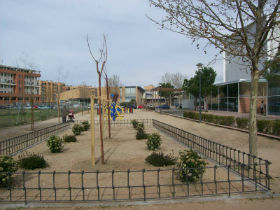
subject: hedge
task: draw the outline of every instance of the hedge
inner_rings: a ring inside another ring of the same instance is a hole
[[[243,129],[248,129],[249,125],[249,120],[246,118],[240,118],[238,117],[236,118],[232,116],[223,116],[210,114],[202,113],[202,120],[206,122],[222,125],[229,126],[234,126]],[[280,120],[257,120],[257,124],[258,132],[268,134],[277,135],[275,136],[280,136]],[[183,115],[184,117],[192,119],[199,120],[199,113],[197,112],[184,112]]]
[[[213,123],[223,125],[229,126],[233,125],[235,121],[233,116],[221,116],[209,114],[206,114],[202,113],[202,120],[204,121]],[[196,119],[194,120],[199,120],[199,113],[195,112],[184,112],[183,116],[187,118]]]

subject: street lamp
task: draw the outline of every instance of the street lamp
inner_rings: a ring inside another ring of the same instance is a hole
[[[201,63],[200,63],[196,64],[196,65],[198,69],[199,77],[199,120],[201,123],[202,118],[201,113],[201,71],[203,64]]]

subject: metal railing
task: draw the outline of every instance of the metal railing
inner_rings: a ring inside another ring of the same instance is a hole
[[[215,161],[220,165],[224,166],[229,167],[234,171],[243,177],[244,176],[258,184],[269,190],[270,188],[270,181],[269,168],[270,162],[259,157],[254,156],[231,147],[209,140],[175,127],[159,121],[153,119],[153,126],[159,130],[165,133],[174,138],[188,147],[198,152],[206,157]]]
[[[18,172],[12,175],[13,182],[8,184],[5,188],[0,188],[0,202],[31,202],[50,201],[54,202],[59,201],[123,201],[128,200],[133,201],[137,200],[166,199],[175,199],[202,196],[229,195],[240,193],[263,191],[265,190],[256,184],[252,184],[250,178],[243,176],[237,176],[232,173],[229,165],[226,170],[221,166],[202,167],[198,170],[205,170],[204,175],[200,176],[196,182],[191,182],[187,179],[183,182],[178,179],[178,175],[179,169],[175,168],[162,169],[122,170],[100,171],[60,172],[56,171],[48,172],[36,172],[28,171]]]
[[[69,123],[60,123],[62,124],[57,124],[49,127],[43,128],[39,130],[15,137],[0,141],[0,155],[14,155],[41,142],[45,140],[49,137],[53,135],[55,135],[60,131],[69,128]]]
[[[152,126],[152,119],[125,119],[121,120],[111,121],[111,126],[114,127],[132,127],[132,125],[131,121],[133,120],[137,120],[139,122],[144,123],[145,126]],[[99,120],[96,120],[95,122],[95,126],[99,126]],[[105,126],[107,126],[108,122],[106,119],[104,122]]]

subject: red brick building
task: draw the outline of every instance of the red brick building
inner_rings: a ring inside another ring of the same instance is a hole
[[[8,105],[20,103],[26,104],[31,102],[31,98],[34,98],[34,104],[40,103],[40,98],[39,87],[40,85],[38,79],[41,76],[39,71],[8,66],[0,65],[0,105]]]

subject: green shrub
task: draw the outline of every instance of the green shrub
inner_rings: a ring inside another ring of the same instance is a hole
[[[76,142],[77,140],[76,136],[74,135],[67,135],[63,136],[64,143],[65,142]]]
[[[275,136],[280,136],[280,120],[275,120],[271,122],[272,126],[272,134],[277,135]]]
[[[170,155],[165,155],[161,152],[158,153],[154,152],[148,156],[148,157],[144,160],[148,163],[154,166],[159,166],[157,167],[163,166],[174,165],[176,163],[176,159],[173,155],[169,154]]]
[[[138,122],[136,127],[137,131],[139,129],[143,129],[144,131],[144,123]]]
[[[10,184],[12,180],[11,176],[17,171],[18,167],[17,163],[12,157],[8,156],[0,156],[0,187],[5,187],[9,185],[9,182]]]
[[[234,124],[235,120],[236,119],[232,116],[222,116],[221,118],[221,122],[219,122],[223,125],[230,126]]]
[[[48,139],[47,144],[47,145],[52,153],[57,153],[62,152],[63,148],[63,141],[60,137],[56,136],[52,136]]]
[[[137,126],[136,130],[137,129],[136,139],[140,140],[141,139],[147,139],[148,137],[148,136],[145,131],[144,128],[144,123],[138,123]]]
[[[257,120],[257,124],[258,132],[265,133],[271,133],[271,127],[272,121],[268,120]]]
[[[147,139],[148,138],[148,134],[142,129],[139,129],[137,130],[136,139],[140,140],[143,139]]]
[[[83,131],[88,131],[90,127],[90,125],[88,121],[82,121],[81,124],[82,122],[82,126],[83,130],[82,128]]]
[[[147,143],[146,141],[147,147],[150,150],[152,150],[154,151],[160,148],[161,142],[161,138],[159,134],[158,133],[154,133],[148,136],[148,138]]]
[[[83,127],[82,126],[78,124],[74,124],[72,128],[72,131],[75,136],[80,135],[83,130]]]
[[[246,118],[241,118],[237,117],[236,119],[236,123],[238,128],[244,129],[248,128],[248,124],[249,120]]]
[[[133,126],[134,129],[136,129],[138,125],[139,122],[136,120],[132,120],[131,122]]]
[[[207,122],[214,122],[214,115],[210,114],[202,114],[202,120],[206,121]]]
[[[45,168],[47,165],[47,163],[43,156],[43,155],[32,153],[26,153],[19,156],[19,158],[18,163],[20,168],[26,169],[30,169],[33,170],[39,168]]]
[[[178,175],[179,175],[179,179],[184,182],[194,182],[198,180],[203,174],[205,171],[206,161],[199,156],[198,153],[192,150],[186,151],[188,150],[184,150],[179,152],[179,161],[177,162],[177,166],[179,170]]]
[[[187,118],[194,119],[198,120],[199,118],[199,113],[193,112],[184,112],[183,116]]]

